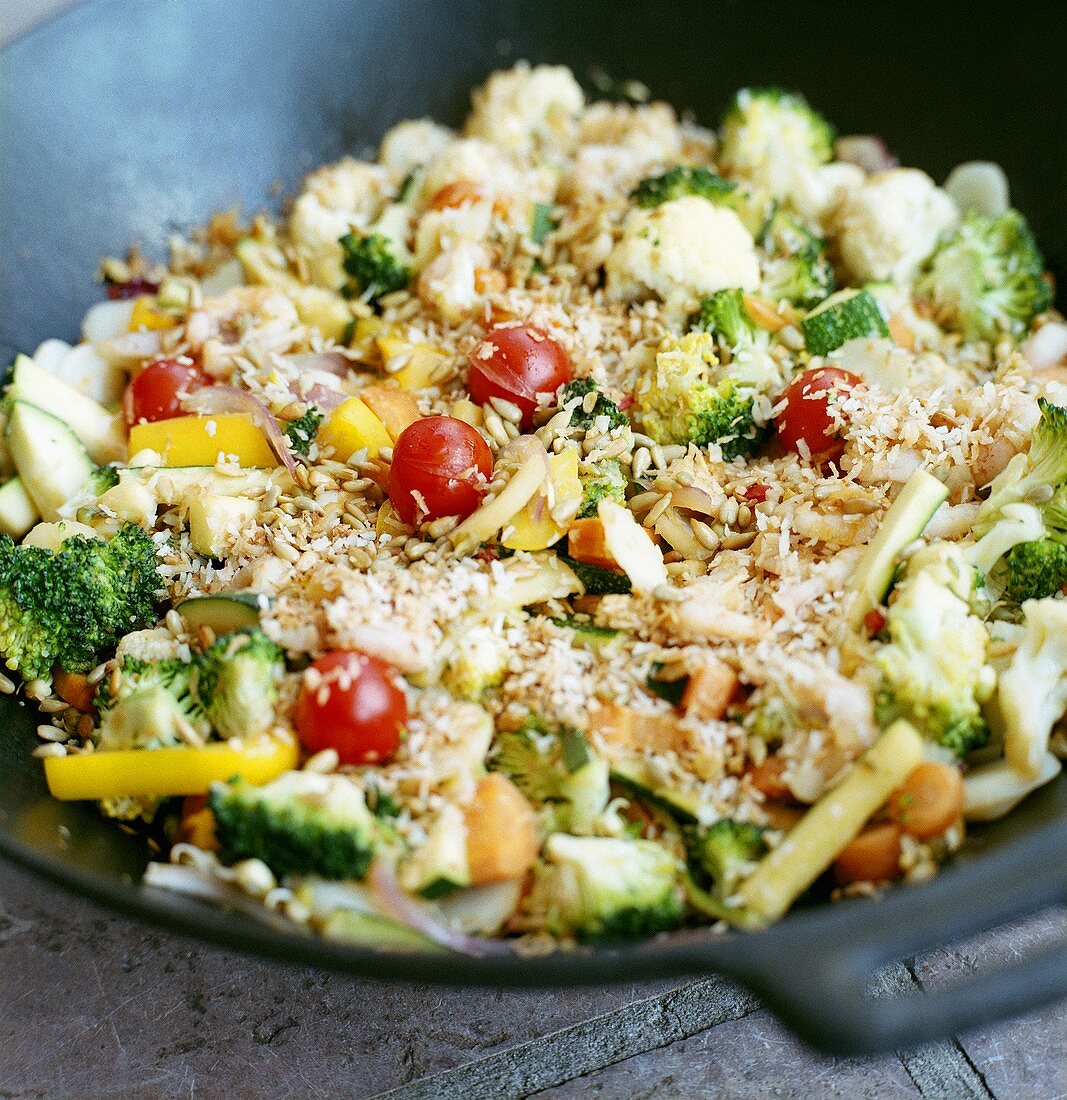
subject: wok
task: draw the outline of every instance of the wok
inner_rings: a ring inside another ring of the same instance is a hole
[[[395,121],[425,115],[458,121],[473,85],[516,58],[567,63],[582,77],[594,68],[644,81],[657,95],[712,122],[737,86],[769,83],[800,89],[846,132],[880,132],[904,163],[920,165],[940,179],[959,160],[999,160],[1012,180],[1014,202],[1028,215],[1054,269],[1067,278],[1067,117],[1059,80],[1067,10],[1062,4],[861,4],[699,3],[362,0],[241,0],[95,0],[58,18],[3,50],[0,116],[0,352],[29,351],[47,336],[74,337],[83,310],[101,295],[92,278],[100,254],[121,252],[132,239],[159,254],[170,231],[191,226],[219,208],[269,206],[317,164],[369,146]],[[823,1049],[856,1054],[928,1039],[1067,995],[1067,946],[934,994],[874,1000],[864,990],[876,967],[1067,898],[1067,779],[1040,791],[1007,819],[980,832],[951,867],[930,884],[899,889],[883,900],[808,908],[759,935],[682,933],[652,942],[533,960],[378,954],[286,933],[137,885],[147,849],[84,806],[49,800],[35,759],[34,713],[8,696],[0,700],[0,853],[125,912],[242,950],[384,978],[425,981],[552,985],[719,971],[747,983],[797,1032]]]

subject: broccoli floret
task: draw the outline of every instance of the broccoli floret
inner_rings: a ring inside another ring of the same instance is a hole
[[[548,929],[559,935],[573,934],[585,942],[650,936],[677,926],[682,915],[677,862],[670,852],[653,841],[607,837],[578,837],[557,833],[550,836],[544,845],[544,862],[538,865],[532,901],[533,907],[544,912]]]
[[[632,590],[631,581],[625,572],[578,561],[560,552],[559,559],[572,570],[583,586],[586,595],[626,594]]]
[[[684,196],[696,196],[719,202],[733,191],[736,185],[721,178],[707,168],[678,165],[661,175],[643,179],[631,193],[631,199],[641,208],[650,208]]]
[[[9,537],[0,538],[0,651],[8,667],[21,673],[25,679],[50,676],[54,663],[71,672],[86,672],[95,667],[102,652],[113,647],[124,633],[150,625],[156,618],[157,593],[161,587],[153,541],[140,527],[127,523],[109,542],[78,536],[67,538],[58,554],[36,547],[17,547]]]
[[[317,875],[329,879],[363,879],[369,867],[375,845],[376,825],[360,787],[343,775],[325,775],[309,772],[288,772],[265,786],[255,787],[240,779],[227,784],[213,784],[209,796],[222,856],[228,862],[251,858],[263,860],[277,876],[290,874]]]
[[[746,308],[743,291],[739,289],[728,289],[702,299],[699,311],[693,319],[692,326],[714,336],[718,344],[731,350],[756,346],[767,343],[767,334],[754,323]]]
[[[987,498],[980,507],[975,521],[974,534],[977,540],[967,551],[968,561],[983,576],[990,574],[1003,557],[1026,545],[1047,539],[1067,544],[1067,409],[1052,404],[1042,398],[1039,402],[1041,416],[1032,434],[1028,451],[1015,456],[993,481]],[[1026,591],[1036,582],[1040,571],[1034,571],[1040,557],[1053,570],[1045,584],[1051,585],[1056,574],[1054,564],[1059,555],[1047,548],[1021,554],[1015,558],[1019,591]],[[1008,585],[1012,584],[1012,569],[1008,567]],[[1044,504],[1031,503],[1044,498]]]
[[[1024,600],[1041,599],[1055,595],[1067,584],[1067,544],[1049,538],[1044,538],[1017,545],[1006,556],[1007,576],[1005,586],[1005,595],[1014,602],[1021,604]]]
[[[650,368],[638,382],[633,413],[640,429],[662,444],[719,444],[724,460],[754,454],[768,434],[767,424],[756,419],[756,397],[780,384],[775,363],[767,356],[740,357],[727,367],[720,366],[713,336],[697,331],[679,338],[667,337]]]
[[[324,418],[324,414],[314,406],[310,406],[302,416],[287,425],[286,434],[291,450],[298,455],[305,457],[309,454],[310,448],[316,437],[318,429]]]
[[[244,737],[264,732],[274,723],[279,681],[284,671],[283,651],[261,631],[256,629],[226,635],[218,639],[198,657],[196,663],[198,671],[197,692],[211,725],[222,738]]]
[[[502,633],[491,625],[462,623],[457,629],[449,632],[450,653],[442,675],[443,684],[458,697],[477,700],[488,690],[501,684],[507,673],[511,650]]]
[[[589,431],[600,417],[606,417],[608,429],[629,426],[629,419],[609,397],[603,392],[592,378],[587,377],[573,380],[562,387],[559,394],[558,405],[560,409],[571,408],[570,427],[583,431]],[[587,408],[585,398],[590,394],[596,395],[591,404],[592,408]]]
[[[196,694],[196,668],[194,663],[175,658],[151,661],[126,656],[120,663],[118,677],[105,677],[96,693],[94,703],[101,716],[95,743],[101,750],[154,749],[182,743],[190,729],[201,740],[208,738],[210,727]]]
[[[119,476],[118,467],[113,464],[98,467],[90,476],[85,487],[86,491],[98,496],[102,494],[119,483]]]
[[[576,518],[586,518],[596,516],[600,500],[605,499],[611,500],[624,505],[626,497],[627,480],[620,463],[616,460],[606,459],[592,465],[590,473],[580,477],[582,488],[582,501]]]
[[[1044,260],[1021,213],[1012,209],[994,218],[969,209],[958,229],[942,242],[924,266],[914,288],[917,294],[932,301],[941,324],[971,340],[994,340],[1003,334],[1019,335],[1026,331],[1034,316],[1050,307],[1053,290],[1044,277]]]
[[[744,873],[766,853],[765,830],[756,824],[725,819],[708,828],[691,830],[686,838],[690,869],[698,881],[709,880],[713,884],[715,896],[722,898],[729,896]]]
[[[594,820],[605,810],[609,797],[609,776],[607,762],[593,755],[581,733],[568,727],[555,727],[531,714],[519,729],[499,733],[490,751],[489,767],[506,774],[536,806],[550,806],[553,828],[581,833],[590,831]]]
[[[832,160],[834,131],[827,120],[812,109],[801,95],[774,88],[757,88],[740,90],[723,116],[720,129],[719,162],[728,173],[744,176],[763,176],[778,163],[786,161],[819,165]]]
[[[342,292],[349,297],[366,296],[372,304],[384,296],[407,287],[411,277],[410,267],[399,258],[394,243],[382,233],[372,233],[365,235],[349,233],[339,239],[344,250],[343,269],[351,279]]]
[[[938,743],[962,756],[985,743],[989,733],[981,708],[994,689],[994,674],[985,662],[989,637],[985,624],[971,612],[969,603],[976,576],[960,547],[947,543],[934,543],[913,553],[893,591],[886,612],[885,632],[889,641],[878,648],[875,661],[883,676],[877,707],[878,720],[885,725],[902,716]]]
[[[784,299],[802,308],[812,308],[827,298],[834,291],[835,281],[833,268],[824,255],[824,243],[797,218],[778,209],[764,227],[759,240],[767,255],[763,268],[762,293],[776,302]]]

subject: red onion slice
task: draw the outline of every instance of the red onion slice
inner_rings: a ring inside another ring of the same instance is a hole
[[[309,352],[286,355],[282,357],[287,364],[302,373],[306,372],[319,371],[341,378],[346,378],[350,372],[351,364],[347,358],[338,352]]]
[[[851,135],[838,138],[835,144],[835,155],[837,160],[852,164],[862,169],[868,174],[885,171],[898,166],[899,161],[889,150],[884,141],[876,135]]]
[[[188,411],[201,415],[215,415],[238,414],[246,416],[262,430],[269,444],[282,465],[291,473],[295,473],[296,463],[278,422],[263,401],[246,391],[228,386],[213,385],[192,392],[182,399],[182,404]]]
[[[305,399],[315,406],[322,412],[327,414],[348,399],[351,395],[339,390],[336,390],[326,386],[316,384],[309,389]]]
[[[473,955],[513,955],[512,948],[504,942],[463,934],[445,925],[425,903],[420,903],[406,893],[399,884],[392,865],[380,858],[374,861],[368,880],[382,914],[421,933],[441,946],[456,952]]]

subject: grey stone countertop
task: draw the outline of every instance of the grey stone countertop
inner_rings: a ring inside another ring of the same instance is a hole
[[[870,1059],[828,1059],[813,1053],[788,1034],[751,995],[721,979],[540,992],[443,988],[373,982],[241,956],[130,921],[0,861],[0,1098],[92,1098],[401,1097],[405,1098],[588,1097],[616,1100],[650,1097],[901,1097],[1045,1100],[1067,1096],[1067,1001],[1027,1017],[920,1048]],[[892,968],[881,979],[888,991],[928,988],[997,964],[1067,935],[1067,910],[1050,910],[1018,924]]]

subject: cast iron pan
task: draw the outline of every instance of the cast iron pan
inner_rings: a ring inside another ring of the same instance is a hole
[[[1067,277],[1067,121],[1060,83],[1067,8],[1059,4],[821,4],[815,16],[796,3],[463,3],[456,0],[277,0],[96,0],[43,27],[4,50],[0,183],[0,352],[30,351],[46,336],[73,337],[84,309],[101,295],[91,278],[100,254],[121,251],[132,238],[159,252],[168,233],[236,203],[250,210],[273,204],[271,184],[289,189],[313,166],[370,144],[397,119],[427,115],[460,119],[469,89],[493,69],[521,57],[641,79],[659,96],[714,122],[731,90],[746,84],[773,83],[801,89],[846,132],[879,131],[903,160],[941,177],[958,161],[986,156],[1006,166],[1016,203],[1027,213],[1055,268]],[[525,962],[451,957],[384,956],[288,934],[136,885],[147,853],[87,807],[50,801],[33,758],[33,713],[6,697],[0,703],[0,853],[129,913],[245,951],[387,978],[446,982],[550,985],[720,971],[749,984],[795,1031],[824,1049],[856,1054],[928,1039],[1067,995],[1067,948],[1058,948],[936,994],[872,1001],[864,988],[875,967],[1067,898],[1067,781],[1061,780],[1030,799],[1015,815],[980,834],[960,860],[930,884],[897,890],[881,902],[808,908],[758,936],[681,934],[651,943]]]

